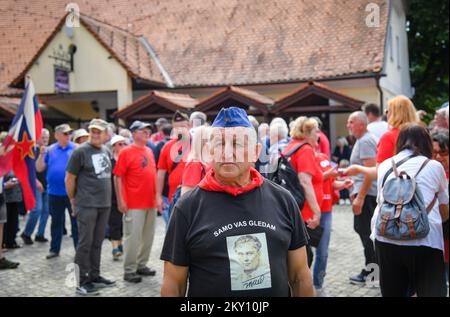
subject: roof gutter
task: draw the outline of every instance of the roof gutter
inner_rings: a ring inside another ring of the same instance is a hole
[[[167,84],[168,88],[173,88],[175,87],[173,82],[170,77],[170,76],[162,64],[155,51],[148,41],[144,36],[140,36],[139,39],[140,41],[144,46],[148,53],[153,59],[158,67]]]
[[[254,86],[277,85],[293,84],[297,84],[306,83],[310,81],[320,82],[335,81],[347,80],[362,79],[366,79],[373,78],[379,75],[379,73],[371,72],[369,73],[364,73],[360,74],[339,76],[335,77],[323,78],[316,79],[314,78],[308,79],[294,80],[290,80],[275,82],[270,82],[248,83],[228,83],[220,85],[185,85],[177,86],[176,88],[184,89],[197,88],[222,88],[225,86],[235,86],[239,87]],[[384,74],[380,76],[385,76]]]
[[[381,73],[376,74],[374,78],[376,82],[376,86],[379,92],[379,99],[380,97],[379,105],[381,113],[382,115],[384,112],[384,96],[383,91],[381,87],[380,82],[382,76],[387,76],[383,72],[386,68],[388,49],[388,44],[393,46],[393,43],[388,41],[388,40],[391,35],[391,30],[390,26],[392,11],[392,1],[388,1],[388,14],[386,24],[387,22],[384,41],[383,60],[382,67],[383,67],[380,72]]]
[[[384,98],[383,91],[380,85],[380,80],[382,75],[381,74],[379,75],[374,77],[376,84],[376,86],[379,92],[379,93],[380,102],[379,100],[380,111],[382,115],[384,112]]]

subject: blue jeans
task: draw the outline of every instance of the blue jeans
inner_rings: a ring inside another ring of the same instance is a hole
[[[167,197],[163,196],[163,211],[162,215],[167,227],[170,218],[169,209],[170,205]]]
[[[326,212],[321,214],[320,226],[324,229],[323,234],[320,241],[316,251],[315,261],[313,269],[313,282],[315,288],[322,288],[326,271],[328,256],[328,251],[331,233],[332,216],[332,212]]]
[[[78,243],[78,229],[77,225],[76,218],[72,216],[72,210],[70,202],[68,196],[58,196],[49,194],[48,196],[49,212],[52,218],[51,227],[51,239],[50,252],[53,252],[59,254],[61,246],[62,239],[64,226],[65,222],[65,210],[68,210],[71,223],[72,236],[75,249]]]
[[[45,233],[45,230],[49,214],[48,207],[48,197],[47,192],[36,192],[36,207],[29,213],[26,225],[23,234],[30,238],[34,231],[39,219],[39,224],[38,229],[37,236],[44,237]]]

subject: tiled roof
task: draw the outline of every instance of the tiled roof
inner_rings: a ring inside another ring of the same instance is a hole
[[[89,22],[100,27],[99,38],[109,45],[112,32],[123,39],[113,44],[111,48],[133,74],[147,78],[161,80],[161,74],[151,61],[143,61],[144,51],[134,40],[143,35],[151,45],[175,86],[217,86],[288,82],[339,77],[348,75],[380,72],[383,65],[389,0],[373,0],[369,2],[380,5],[380,27],[367,27],[365,21],[368,14],[365,10],[368,0],[278,0],[157,0],[151,1],[129,0],[100,0],[96,1],[80,0],[78,2],[82,14],[96,19]],[[51,34],[64,14],[65,5],[69,0],[0,0],[0,86],[11,81],[18,76]],[[116,52],[123,52],[124,48],[120,42],[131,43],[132,48],[123,55]]]
[[[268,111],[268,107],[274,104],[274,100],[266,96],[262,95],[255,91],[239,87],[232,86],[228,86],[219,90],[199,103],[196,108],[200,111],[206,112],[212,108],[217,108],[222,103],[226,101],[233,100],[240,102],[249,106],[253,106],[259,109],[263,113]]]
[[[278,99],[275,103],[271,110],[272,113],[277,113],[286,108],[290,107],[296,103],[312,95],[320,96],[320,97],[337,101],[338,104],[330,108],[328,105],[321,107],[314,105],[312,107],[304,108],[310,111],[320,111],[320,109],[329,109],[348,111],[354,111],[359,109],[364,103],[364,101],[354,98],[346,94],[337,91],[326,85],[312,81],[309,82],[300,86],[300,87],[289,94]]]
[[[144,79],[164,86],[166,84],[154,61],[148,53],[140,40],[134,35],[129,32],[87,16],[81,14],[80,22],[120,64],[124,67],[131,77]],[[22,71],[13,81],[13,84],[16,84],[22,80],[25,74],[52,39],[63,26],[67,17],[65,15],[58,24],[51,34]]]
[[[0,96],[19,97],[20,97],[23,95],[24,89],[12,88],[5,85],[6,86],[0,87]]]
[[[20,98],[15,98],[0,96],[0,112],[7,115],[8,117],[13,118],[17,110],[18,106],[20,103]]]
[[[55,121],[53,120],[63,120],[72,121],[73,118],[53,107],[47,105],[39,101],[39,108],[43,117],[44,117],[47,124]],[[14,97],[0,96],[0,112],[2,111],[12,118],[13,118],[18,110],[21,100],[21,98]]]
[[[114,113],[114,116],[120,118],[124,117],[128,117],[133,114],[137,113],[142,110],[154,104],[159,104],[165,106],[169,108],[174,112],[177,110],[186,110],[188,111],[192,109],[198,104],[198,100],[189,96],[191,95],[152,90],[147,94],[135,100],[134,102],[120,110]]]

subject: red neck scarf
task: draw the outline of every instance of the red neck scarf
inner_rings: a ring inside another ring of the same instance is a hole
[[[251,183],[244,187],[236,187],[226,186],[221,184],[215,179],[214,174],[214,170],[212,169],[208,172],[198,186],[206,191],[224,192],[229,194],[235,196],[245,193],[253,189],[262,185],[264,181],[264,179],[260,173],[255,169],[251,167],[250,172]]]

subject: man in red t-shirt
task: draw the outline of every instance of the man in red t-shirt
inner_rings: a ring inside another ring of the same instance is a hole
[[[119,155],[113,172],[119,211],[124,214],[123,222],[124,238],[124,280],[133,283],[138,283],[142,280],[141,276],[153,276],[157,273],[146,266],[150,256],[154,235],[156,210],[157,206],[156,197],[156,169],[154,157],[152,151],[146,146],[150,133],[149,124],[140,121],[136,121],[129,127],[133,134],[133,143],[122,150]]]
[[[161,214],[164,206],[163,199],[164,184],[168,185],[168,191],[167,196],[169,204],[172,197],[178,186],[181,185],[183,174],[190,148],[189,117],[185,114],[177,111],[172,120],[173,131],[172,132],[175,138],[165,144],[161,151],[158,163],[156,197],[159,207],[158,209]],[[168,172],[168,177],[165,176]]]

